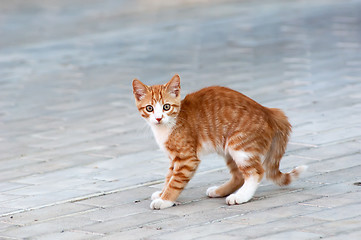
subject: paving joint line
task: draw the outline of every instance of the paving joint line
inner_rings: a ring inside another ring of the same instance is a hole
[[[1,214],[0,217],[4,217],[12,215],[35,210],[67,203],[74,203],[94,198],[98,197],[112,194],[137,188],[142,187],[150,186],[159,184],[164,182],[163,178],[162,180],[156,180],[144,183],[134,185],[118,189],[102,192],[91,194],[74,198],[67,199],[65,200],[39,206],[23,209],[18,210],[7,213]],[[220,167],[222,168],[218,168],[205,171],[198,173],[198,175],[202,175],[210,173],[219,171],[224,170],[227,168],[225,167]]]

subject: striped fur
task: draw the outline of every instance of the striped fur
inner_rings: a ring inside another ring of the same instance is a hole
[[[291,126],[287,118],[281,110],[265,107],[244,95],[228,88],[215,86],[206,88],[188,95],[181,102],[180,95],[180,77],[176,75],[166,84],[162,85],[148,86],[135,79],[132,84],[137,107],[141,115],[151,126],[157,142],[170,158],[171,162],[163,190],[152,195],[153,202],[151,204],[151,209],[160,209],[172,206],[195,172],[200,162],[199,157],[204,152],[216,152],[224,157],[232,175],[229,181],[218,187],[212,187],[207,190],[208,197],[227,197],[226,202],[231,205],[249,201],[252,197],[265,172],[267,177],[280,185],[288,185],[304,170],[304,166],[298,167],[285,174],[279,171],[280,161],[285,151],[291,130]]]

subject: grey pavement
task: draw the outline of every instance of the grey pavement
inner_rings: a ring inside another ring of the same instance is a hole
[[[0,2],[0,239],[154,239],[345,239],[361,239],[361,0],[232,0],[216,1],[196,0],[192,1],[70,0],[18,0]],[[224,199],[208,199],[205,194],[206,188],[227,181],[229,174],[222,159],[213,155],[204,158],[199,170],[179,199],[177,207],[156,211],[149,209],[151,193],[161,188],[168,160],[158,149],[146,124],[137,113],[132,95],[131,80],[136,77],[149,84],[164,83],[175,73],[181,74],[183,95],[210,85],[223,85],[239,91],[267,106],[282,108],[290,118],[293,128],[291,140],[281,166],[281,171],[287,171],[298,165],[309,164],[309,170],[290,186],[281,188],[264,179],[251,202],[236,206],[227,206]]]

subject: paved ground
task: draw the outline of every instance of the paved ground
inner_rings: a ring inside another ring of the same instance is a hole
[[[361,0],[315,0],[153,1],[109,0],[99,1],[61,0],[1,1],[0,11],[0,239],[248,239],[361,239],[361,15]],[[284,171],[301,164],[309,165],[309,171],[289,187],[280,188],[265,180],[261,184],[252,202],[237,206],[227,206],[224,199],[208,199],[205,195],[206,188],[223,182],[229,177],[223,161],[215,156],[205,157],[197,174],[179,199],[179,206],[161,211],[149,210],[151,192],[160,189],[167,166],[167,160],[157,148],[147,127],[136,111],[131,90],[131,80],[136,77],[150,84],[167,82],[175,72],[182,76],[183,94],[211,85],[224,85],[240,91],[265,105],[285,109],[294,127],[291,141],[281,167]]]

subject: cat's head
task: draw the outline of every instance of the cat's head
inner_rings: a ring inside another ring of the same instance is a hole
[[[135,97],[136,105],[142,117],[152,126],[156,126],[173,125],[175,122],[180,109],[180,105],[181,101],[180,96],[180,79],[179,75],[174,75],[172,79],[168,83],[161,85],[147,86],[137,79],[133,79],[133,92]]]

